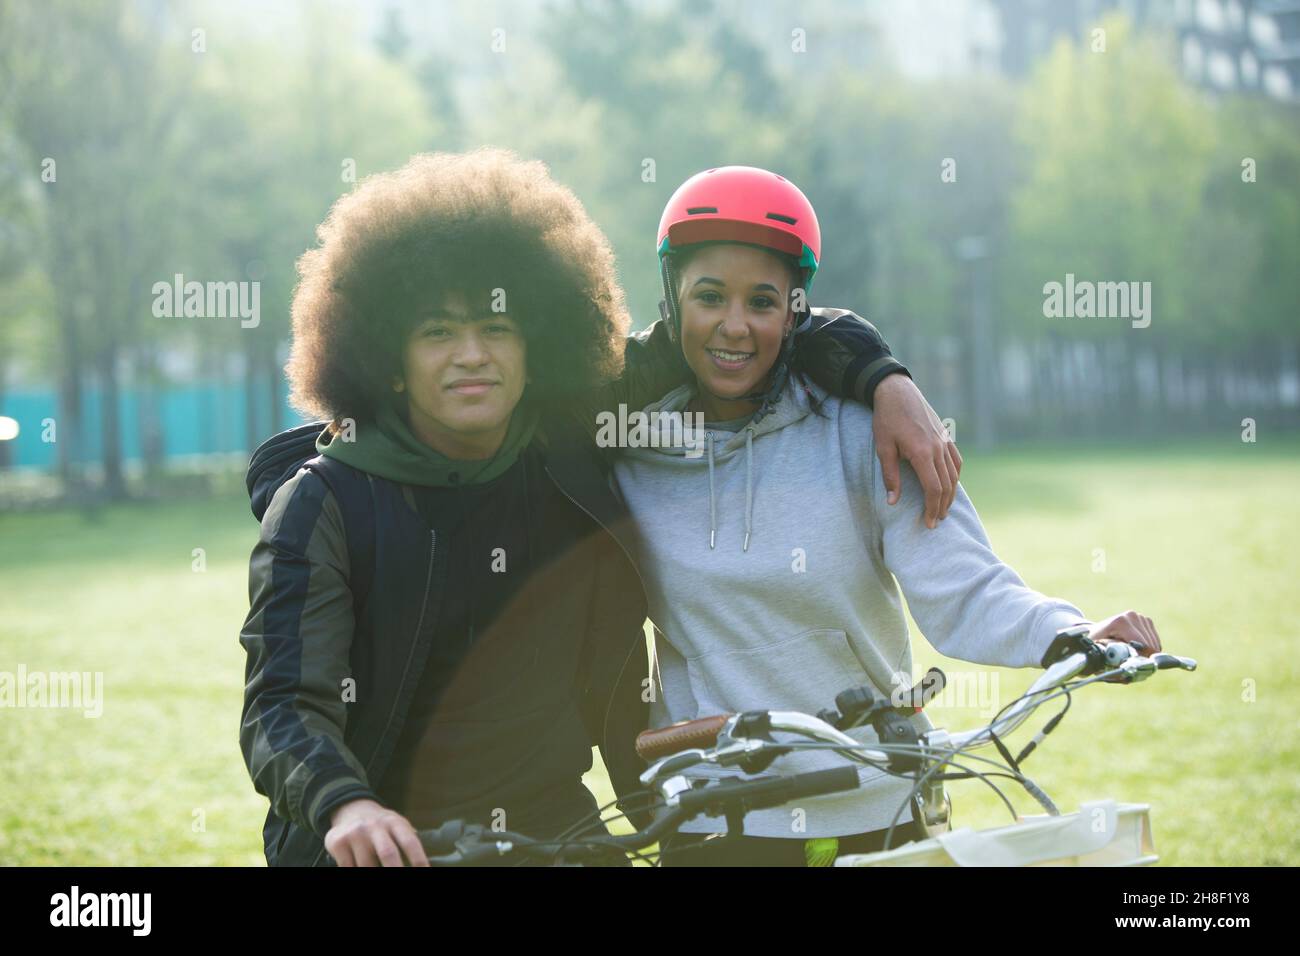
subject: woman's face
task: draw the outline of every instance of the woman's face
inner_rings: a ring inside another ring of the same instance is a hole
[[[779,354],[784,336],[793,325],[793,315],[788,306],[793,276],[784,260],[759,248],[736,244],[709,246],[691,256],[678,278],[683,352],[703,392],[723,400],[734,400],[761,389]]]

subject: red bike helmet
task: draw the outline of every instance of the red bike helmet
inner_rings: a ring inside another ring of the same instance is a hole
[[[821,235],[816,213],[804,193],[790,181],[773,172],[749,166],[727,166],[707,170],[690,177],[671,195],[659,223],[657,245],[666,286],[667,310],[675,334],[678,327],[675,289],[671,286],[668,257],[685,246],[705,242],[730,241],[759,246],[793,257],[803,272],[803,288],[808,292],[821,257]]]

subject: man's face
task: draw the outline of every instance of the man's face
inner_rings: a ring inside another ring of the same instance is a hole
[[[757,390],[767,377],[781,349],[783,336],[794,322],[788,306],[792,275],[779,258],[755,247],[734,244],[722,244],[701,250],[690,259],[679,279],[683,352],[702,389],[720,399],[736,399]]]
[[[407,394],[412,430],[426,443],[454,457],[490,457],[504,438],[511,416],[523,392],[527,380],[525,340],[517,323],[505,314],[491,312],[486,301],[481,308],[471,306],[463,295],[447,295],[437,306],[426,311],[409,334],[403,352],[403,378],[393,386]]]

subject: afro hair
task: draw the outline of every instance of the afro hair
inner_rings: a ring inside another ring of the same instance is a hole
[[[524,160],[509,150],[485,147],[468,153],[421,153],[397,170],[368,177],[336,201],[317,231],[319,245],[303,254],[297,262],[299,280],[292,302],[293,343],[286,369],[295,408],[338,423],[345,418],[372,420],[381,403],[395,400],[391,384],[400,373],[405,341],[424,310],[443,297],[457,292],[473,304],[505,301],[507,313],[520,324],[526,344],[531,396],[544,401],[606,382],[622,373],[624,340],[631,323],[617,278],[611,245],[572,191],[553,180],[542,162]]]

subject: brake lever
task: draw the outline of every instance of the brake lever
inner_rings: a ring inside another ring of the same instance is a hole
[[[1105,659],[1108,664],[1125,672],[1129,683],[1145,679],[1155,670],[1173,669],[1196,670],[1198,664],[1194,659],[1181,657],[1161,651],[1148,656],[1143,656],[1140,647],[1132,643],[1113,642],[1104,646]]]
[[[1197,660],[1190,658],[1182,657],[1164,652],[1158,652],[1149,658],[1155,662],[1157,669],[1166,669],[1179,668],[1189,671],[1195,671],[1197,667]]]
[[[1135,683],[1146,679],[1156,672],[1158,665],[1150,658],[1134,655],[1120,663],[1118,670],[1126,683]]]
[[[1104,653],[1107,664],[1118,667],[1124,660],[1143,657],[1141,646],[1131,642],[1113,642],[1104,645]],[[1192,671],[1197,670],[1197,660],[1161,651],[1145,656],[1155,663],[1156,669],[1160,670],[1177,668]]]
[[[732,716],[718,733],[714,752],[716,761],[720,766],[738,765],[745,773],[756,774],[767,770],[777,758],[789,752],[789,748],[779,745],[771,734],[771,713],[767,711],[745,711]]]
[[[675,753],[661,759],[652,765],[638,777],[644,786],[651,786],[659,777],[667,776],[695,765],[706,761],[708,756],[705,750],[694,748]]]

